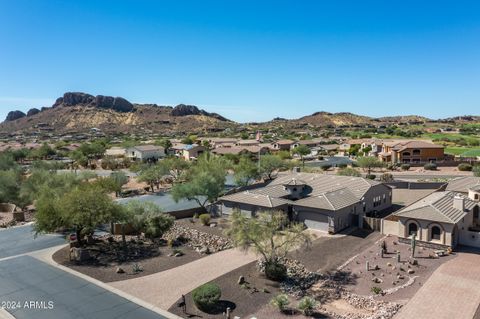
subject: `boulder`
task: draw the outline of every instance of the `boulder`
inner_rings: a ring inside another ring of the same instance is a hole
[[[241,285],[245,283],[245,279],[244,276],[241,275],[238,280],[237,282],[240,286]]]
[[[27,115],[23,112],[18,110],[14,111],[10,111],[7,115],[6,119],[5,120],[6,122],[13,121],[17,120],[26,116]]]
[[[32,116],[36,114],[40,113],[40,110],[36,108],[32,108],[27,112],[26,116]]]
[[[118,267],[116,269],[116,273],[121,274],[126,272],[122,269],[124,268]]]

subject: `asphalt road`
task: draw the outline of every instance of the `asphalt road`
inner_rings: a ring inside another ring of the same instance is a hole
[[[54,234],[50,235],[38,235],[35,239],[35,234],[31,225],[26,226],[16,227],[3,230],[0,230],[0,259],[23,254],[47,248],[63,244],[65,243],[64,236]]]
[[[17,319],[78,319],[82,318],[121,319],[136,319],[165,318],[126,299],[87,281],[29,256],[22,256],[0,261],[0,305]]]

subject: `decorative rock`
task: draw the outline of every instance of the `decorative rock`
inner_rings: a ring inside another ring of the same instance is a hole
[[[183,256],[183,253],[179,252],[178,252],[174,254],[174,257],[179,257]]]
[[[116,269],[116,273],[119,274],[125,273],[125,272],[121,267],[117,267]]]
[[[245,283],[245,279],[244,276],[240,276],[237,282],[240,286],[241,285]]]
[[[408,272],[408,274],[412,274],[416,272],[412,269],[409,269]]]
[[[391,267],[392,265],[389,261],[387,264],[388,267]]]
[[[404,279],[404,276],[402,275],[397,275],[397,279],[402,280]]]
[[[375,278],[372,278],[372,281],[376,283],[382,283],[383,281],[383,280],[377,277],[373,277]]]

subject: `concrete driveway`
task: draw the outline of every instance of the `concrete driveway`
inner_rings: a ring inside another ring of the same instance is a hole
[[[154,274],[127,280],[108,283],[113,287],[139,298],[162,309],[169,309],[182,295],[188,293],[197,287],[257,259],[253,253],[246,254],[236,249],[229,249],[205,257],[178,267]]]
[[[0,302],[8,312],[18,319],[49,319],[100,318],[104,319],[129,318],[135,319],[140,318],[151,319],[164,317],[156,313],[83,279],[40,261],[30,256],[23,256],[0,261]]]
[[[469,319],[474,318],[475,314],[480,303],[480,253],[459,252],[457,257],[440,266],[417,292],[414,296],[401,310],[394,319],[408,319],[412,318],[433,319]]]
[[[39,235],[35,238],[33,227],[30,224],[25,226],[15,227],[3,230],[0,231],[0,259],[10,257],[27,253],[51,247],[66,243],[64,237],[64,236],[56,234]]]

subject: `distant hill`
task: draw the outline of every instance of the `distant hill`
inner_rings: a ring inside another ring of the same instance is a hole
[[[33,108],[26,113],[17,110],[9,112],[4,122],[0,124],[0,133],[51,131],[59,133],[72,132],[84,132],[94,128],[100,129],[106,133],[134,133],[187,134],[217,132],[223,131],[228,128],[233,129],[240,128],[241,124],[231,121],[216,113],[210,113],[193,105],[161,106],[154,104],[139,104],[133,103],[121,97],[116,97],[99,95],[95,96],[80,92],[67,92],[57,99],[51,107]],[[343,112],[333,113],[320,111],[297,119],[287,119],[276,117],[271,121],[263,123],[249,123],[249,125],[258,126],[265,128],[281,126],[286,129],[302,129],[306,127],[332,128],[353,127],[375,127],[392,125],[441,123],[452,124],[480,123],[480,116],[460,116],[446,119],[434,120],[424,117],[415,115],[399,116],[388,116],[376,118]]]

